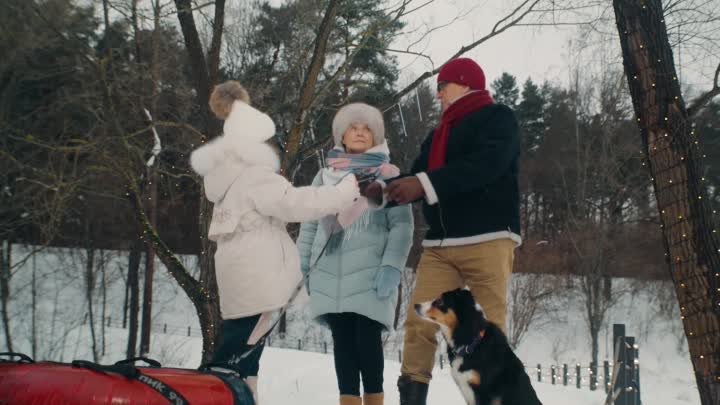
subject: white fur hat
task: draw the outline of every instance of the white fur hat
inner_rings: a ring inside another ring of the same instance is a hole
[[[381,112],[376,108],[364,103],[352,103],[342,107],[336,114],[333,121],[332,126],[333,135],[336,146],[342,146],[342,139],[345,132],[352,124],[357,123],[366,124],[373,134],[374,138],[374,144],[379,145],[385,143],[385,130],[383,117]]]

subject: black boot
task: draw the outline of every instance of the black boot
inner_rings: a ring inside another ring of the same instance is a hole
[[[400,397],[400,405],[426,405],[428,390],[428,384],[411,380],[409,376],[402,375],[398,380],[398,386]]]

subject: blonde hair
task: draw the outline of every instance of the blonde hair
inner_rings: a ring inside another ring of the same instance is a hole
[[[210,96],[209,105],[212,112],[220,119],[226,119],[229,115],[232,109],[233,102],[237,100],[250,105],[250,98],[248,93],[240,83],[234,80],[230,80],[215,86]]]

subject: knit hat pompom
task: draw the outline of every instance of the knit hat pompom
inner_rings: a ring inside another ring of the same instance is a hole
[[[210,110],[220,119],[225,120],[229,115],[232,109],[233,103],[237,100],[249,105],[250,103],[250,98],[247,91],[245,89],[238,81],[230,80],[215,86],[211,94],[209,102]]]
[[[443,65],[440,70],[437,79],[438,83],[443,82],[449,82],[467,86],[472,90],[486,90],[486,81],[484,73],[480,66],[474,60],[467,58],[456,58]]]
[[[342,146],[343,137],[348,128],[358,123],[367,125],[370,130],[373,134],[375,145],[382,145],[385,141],[385,130],[383,117],[381,112],[376,108],[364,103],[352,103],[344,106],[336,113],[332,125],[333,136],[336,146]]]

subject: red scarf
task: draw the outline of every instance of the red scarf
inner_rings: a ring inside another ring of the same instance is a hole
[[[444,166],[446,162],[446,155],[448,142],[451,128],[459,121],[466,117],[466,116],[494,103],[494,101],[487,90],[481,90],[472,92],[458,99],[443,113],[440,124],[434,132],[429,155],[428,170],[433,170],[438,169]]]

